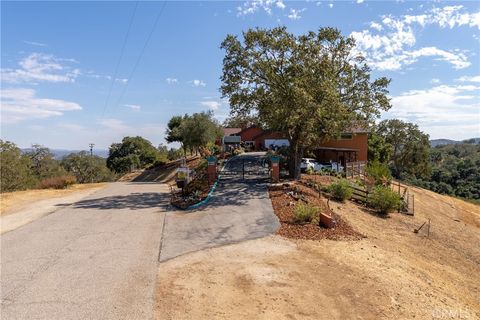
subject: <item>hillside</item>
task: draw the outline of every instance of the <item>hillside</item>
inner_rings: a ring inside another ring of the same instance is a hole
[[[380,217],[352,202],[341,203],[330,201],[331,208],[366,238],[358,241],[310,240],[291,240],[278,236],[274,236],[194,253],[163,263],[158,273],[159,285],[157,289],[157,319],[181,319],[187,314],[193,319],[211,319],[211,314],[216,314],[216,319],[256,318],[259,314],[266,319],[407,319],[439,319],[449,312],[457,314],[456,318],[471,319],[480,318],[480,280],[476,275],[480,274],[480,207],[452,197],[442,195],[420,188],[410,188],[415,197],[415,216],[409,216],[392,212],[388,218]],[[425,225],[417,234],[412,231],[431,219],[430,230]],[[211,300],[213,291],[216,298]]]
[[[436,139],[430,140],[430,144],[432,148],[433,147],[445,145],[458,144],[467,142],[469,143],[476,144],[480,144],[480,138],[470,138],[472,139],[461,140],[441,139]]]
[[[56,160],[60,160],[64,157],[72,153],[77,153],[83,151],[85,151],[90,152],[87,150],[79,150],[59,149],[49,149],[50,152],[53,153],[54,157]],[[93,153],[93,154],[102,158],[107,158],[109,154],[109,151],[105,149],[101,149],[95,150],[94,148]],[[25,148],[21,149],[23,153],[29,152],[33,150],[32,148]]]

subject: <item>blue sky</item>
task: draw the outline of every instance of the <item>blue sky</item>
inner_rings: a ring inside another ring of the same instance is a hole
[[[398,118],[416,123],[433,138],[462,139],[480,135],[480,6],[479,2],[347,1],[280,1],[266,0],[239,2],[232,1],[214,2],[5,2],[1,2],[1,137],[24,147],[39,143],[52,148],[86,149],[91,141],[99,148],[106,148],[126,135],[142,135],[156,144],[164,143],[165,125],[171,116],[211,109],[221,122],[229,113],[228,103],[221,99],[219,92],[223,53],[218,47],[227,34],[238,34],[252,27],[273,27],[284,24],[292,33],[299,34],[325,26],[332,26],[357,39],[357,49],[367,58],[375,76],[386,76],[392,79],[390,90],[393,108],[381,118]]]

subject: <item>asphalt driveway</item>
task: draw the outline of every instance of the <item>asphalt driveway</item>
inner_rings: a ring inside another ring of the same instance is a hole
[[[74,204],[63,204],[60,209],[51,214],[1,236],[1,319],[151,319],[153,315],[153,295],[158,263],[158,256],[165,208],[168,202],[168,189],[165,185],[149,183],[114,183]]]
[[[221,181],[210,202],[194,211],[168,211],[169,190],[167,185],[147,182],[127,183],[113,183],[77,202],[60,204],[55,212],[1,235],[1,319],[153,319],[154,291],[159,261],[163,261],[191,252],[211,247],[262,237],[275,232],[280,227],[268,196],[266,180],[244,179],[230,176]],[[231,161],[232,169],[245,159]],[[254,158],[262,155],[249,155]],[[259,164],[252,158],[252,163]]]
[[[211,247],[234,243],[266,236],[272,234],[279,228],[280,224],[274,213],[267,191],[268,179],[265,179],[265,172],[258,174],[251,174],[244,179],[241,174],[225,176],[220,182],[210,201],[204,206],[192,211],[185,211],[170,212],[166,215],[160,257],[160,261],[165,261],[177,256]],[[251,163],[250,168],[253,172],[256,165],[260,171],[264,153],[246,153],[231,159],[224,169],[227,171],[238,171],[246,163]]]

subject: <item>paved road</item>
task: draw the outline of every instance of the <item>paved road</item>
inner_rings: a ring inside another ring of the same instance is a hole
[[[68,205],[49,215],[1,236],[1,319],[150,319],[153,315],[153,293],[158,264],[158,258],[165,206],[168,201],[166,185],[146,183],[115,183],[72,205]]]
[[[160,261],[164,261],[186,253],[217,246],[263,237],[273,233],[279,228],[280,224],[274,213],[267,191],[267,181],[263,180],[255,180],[251,177],[265,178],[265,174],[253,175],[243,181],[242,174],[227,177],[221,181],[208,204],[196,210],[187,212],[170,212],[166,215]],[[226,166],[225,170],[237,170],[241,168],[244,159],[248,162],[256,165],[260,164],[264,153],[247,153],[232,159]]]
[[[207,248],[265,236],[276,231],[279,225],[268,197],[266,182],[239,179],[229,178],[220,183],[210,203],[193,212],[174,211],[166,212],[168,201],[168,190],[166,185],[153,183],[114,183],[74,204],[68,203],[61,205],[59,210],[14,230],[1,235],[1,319],[149,319],[153,318],[154,290],[159,260],[164,261],[183,254]],[[230,162],[231,170],[244,160],[240,158]]]

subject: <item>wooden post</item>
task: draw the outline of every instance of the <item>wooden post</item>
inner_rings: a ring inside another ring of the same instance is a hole
[[[277,156],[272,156],[271,160],[272,168],[272,181],[275,183],[279,181],[279,162],[280,158]]]
[[[429,217],[428,224],[427,238],[429,238],[430,230],[431,219]]]
[[[414,193],[412,196],[412,211],[413,215],[415,212],[414,205],[415,207],[414,202],[415,204],[414,197]]]
[[[216,158],[212,156],[211,156],[207,158],[208,165],[207,168],[208,181],[209,185],[215,184],[214,183],[217,177],[217,173]]]

